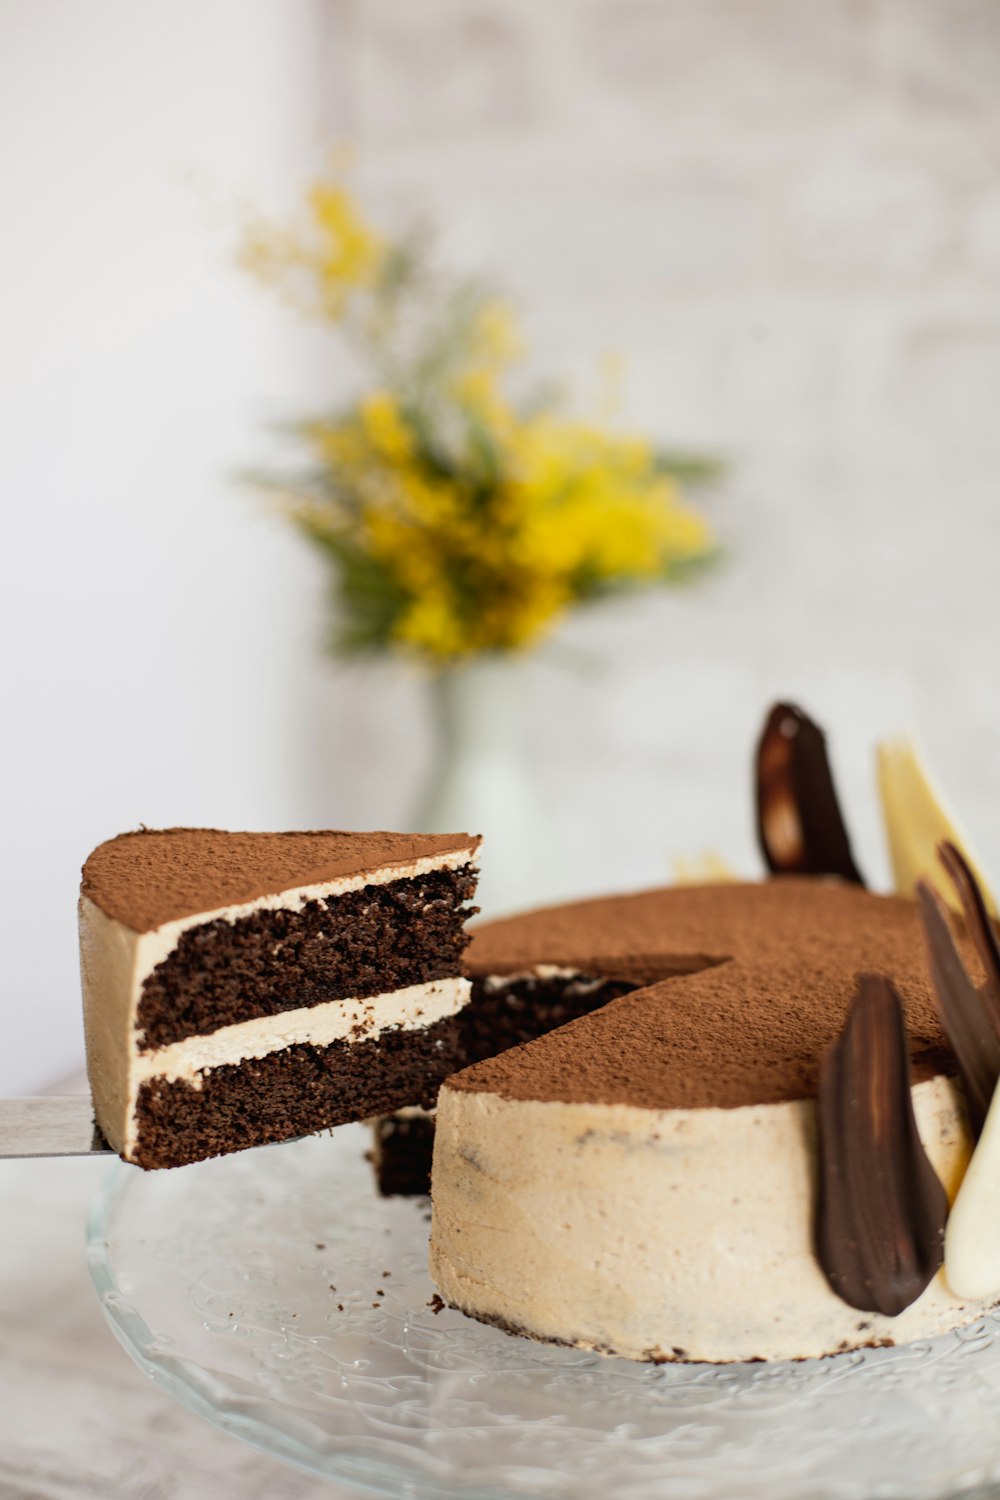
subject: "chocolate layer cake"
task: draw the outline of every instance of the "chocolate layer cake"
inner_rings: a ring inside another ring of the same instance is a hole
[[[842,1031],[863,970],[891,976],[903,1002],[916,1129],[949,1201],[955,1196],[972,1144],[951,1053],[935,1006],[917,905],[836,881],[783,877],[759,884],[676,888],[543,910],[481,927],[470,955],[473,977],[576,976],[634,987],[592,1013],[451,1077],[439,1094],[433,1173],[432,1276],[445,1300],[475,1317],[535,1338],[648,1360],[735,1360],[797,1358],[921,1337],[970,1321],[986,1306],[953,1296],[940,1273],[899,1315],[860,1310],[837,1295],[817,1255],[814,1228],[818,1166],[815,1107],[822,1058]],[[975,969],[971,945],[959,939],[960,956]]]
[[[81,959],[88,1066],[98,1124],[116,1151],[144,1168],[165,1167],[303,1134],[399,1106],[433,1101],[438,1085],[460,1059],[458,1018],[471,989],[461,972],[468,904],[475,892],[478,838],[342,832],[248,834],[190,828],[125,834],[97,848],[84,865],[80,906]]]

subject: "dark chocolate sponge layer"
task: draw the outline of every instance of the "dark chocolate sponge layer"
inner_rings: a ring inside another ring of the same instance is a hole
[[[141,1086],[137,1102],[138,1143],[133,1159],[144,1169],[171,1167],[310,1133],[418,1102],[433,1104],[440,1082],[455,1069],[459,1056],[457,1019],[449,1016],[424,1029],[381,1032],[377,1039],[355,1042],[339,1041],[324,1047],[302,1044],[208,1071],[200,1089],[185,1081],[150,1080]]]
[[[459,1016],[463,1059],[468,1064],[488,1058],[531,1040],[592,1011],[633,990],[637,986],[627,981],[598,978],[524,975],[498,982],[490,977],[473,980],[471,999]]]
[[[383,1197],[429,1195],[435,1124],[433,1114],[397,1114],[378,1116],[374,1122],[375,1143],[374,1166],[378,1190]]]
[[[146,976],[136,1014],[145,1049],[155,1048],[239,1022],[344,998],[362,998],[458,974],[467,938],[463,926],[475,888],[476,873],[466,865],[458,870],[445,869],[308,902],[301,910],[263,908],[234,922],[221,919],[187,929],[167,958]]]

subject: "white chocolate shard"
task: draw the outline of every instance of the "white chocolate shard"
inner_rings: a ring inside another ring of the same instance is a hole
[[[896,894],[915,897],[917,881],[922,878],[932,881],[953,910],[960,911],[956,896],[949,883],[941,880],[937,849],[941,841],[950,841],[963,853],[978,880],[991,915],[998,916],[998,908],[979,859],[924,762],[915,742],[909,736],[880,742],[877,747],[878,782]]]
[[[965,1299],[980,1299],[1000,1293],[1000,1091],[999,1087],[994,1093],[983,1129],[949,1215],[945,1236],[945,1278],[953,1295]]]
[[[696,857],[676,856],[671,861],[673,869],[674,883],[680,885],[695,885],[736,882],[741,878],[731,866],[715,851],[707,851]]]

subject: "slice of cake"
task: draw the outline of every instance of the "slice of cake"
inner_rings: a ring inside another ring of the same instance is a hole
[[[467,835],[416,836],[379,832],[232,833],[214,830],[173,829],[125,834],[99,846],[84,865],[80,906],[81,962],[88,1069],[98,1124],[115,1151],[144,1168],[172,1166],[310,1132],[401,1106],[433,1101],[439,1084],[460,1059],[458,1016],[469,998],[470,982],[461,976],[466,920],[476,884],[478,839]]]
[[[835,881],[784,876],[765,883],[667,889],[564,906],[492,923],[476,938],[476,963],[495,975],[568,973],[639,985],[592,1013],[449,1078],[439,1094],[433,1168],[432,1277],[445,1300],[476,1318],[531,1337],[646,1360],[727,1361],[793,1359],[924,1337],[969,1322],[989,1304],[954,1296],[939,1270],[910,1305],[890,1316],[873,1300],[862,1310],[837,1295],[818,1252],[816,1106],[822,1059],[843,1030],[863,972],[891,977],[904,1015],[915,1130],[949,1201],[953,1200],[970,1156],[971,1138],[954,1058],[936,1008],[917,905]],[[854,1223],[832,1224],[827,1213],[824,1241],[856,1239]],[[963,961],[976,969],[971,944],[956,938]]]

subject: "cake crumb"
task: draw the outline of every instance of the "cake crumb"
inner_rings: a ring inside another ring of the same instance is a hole
[[[446,1304],[439,1294],[435,1293],[431,1300],[426,1304],[435,1315],[445,1309]]]
[[[320,1251],[324,1251],[327,1247],[325,1243],[317,1242],[315,1245],[316,1250]]]
[[[378,1288],[375,1293],[376,1297],[384,1297],[385,1295],[384,1289]]]
[[[382,1275],[383,1279],[391,1277],[391,1271],[387,1270],[383,1270]]]
[[[337,1303],[337,1310],[342,1313],[344,1312],[344,1303]]]
[[[333,1284],[329,1284],[329,1291],[336,1293],[337,1287]]]

